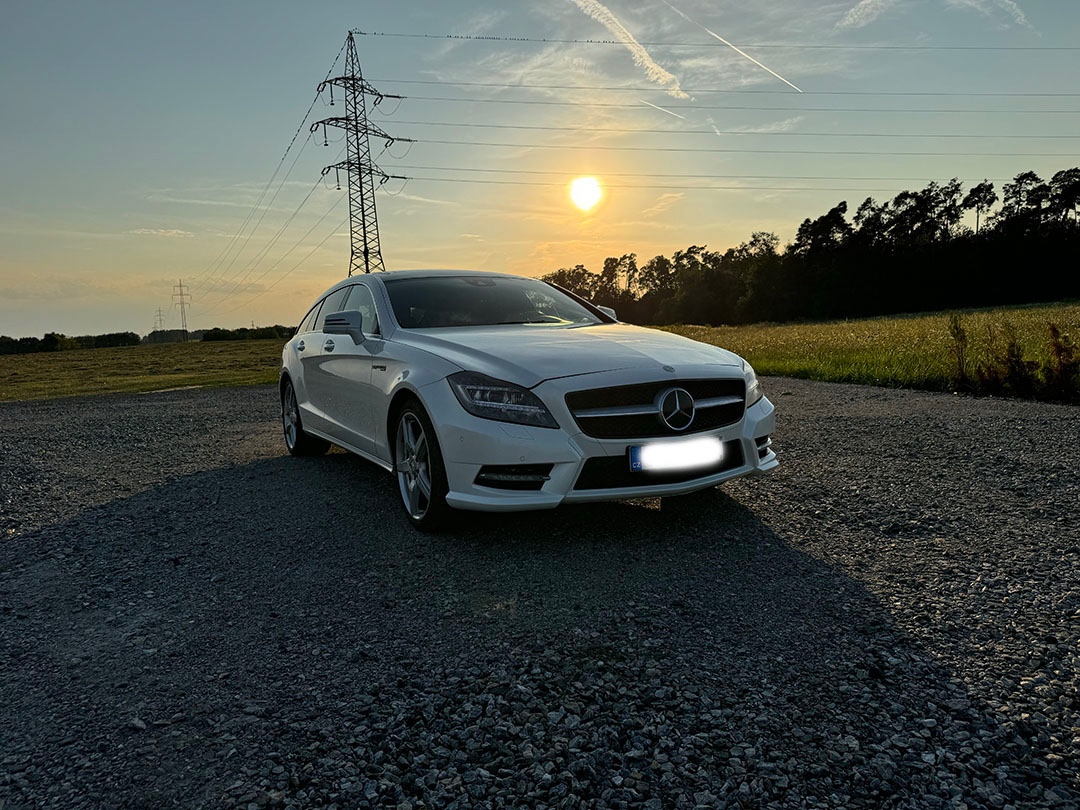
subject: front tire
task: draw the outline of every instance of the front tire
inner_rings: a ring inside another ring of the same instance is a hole
[[[329,448],[329,443],[320,438],[309,435],[303,429],[300,412],[294,388],[290,380],[286,380],[281,390],[282,419],[285,444],[290,454],[294,456],[317,456],[325,454]]]
[[[394,442],[395,474],[397,478],[403,509],[411,524],[418,529],[425,532],[438,531],[447,525],[451,511],[445,500],[448,488],[443,458],[432,423],[419,402],[410,402],[398,414]]]

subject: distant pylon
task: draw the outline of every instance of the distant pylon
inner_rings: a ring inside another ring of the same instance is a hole
[[[323,126],[324,144],[327,145],[326,126],[344,128],[346,136],[347,157],[345,161],[323,168],[323,176],[335,169],[340,189],[340,171],[346,170],[348,181],[351,245],[349,276],[362,269],[366,273],[376,270],[385,270],[380,244],[376,209],[374,176],[378,174],[380,186],[391,179],[409,179],[403,176],[386,174],[372,161],[369,140],[370,135],[385,139],[387,147],[396,140],[412,143],[412,139],[394,138],[367,120],[366,96],[373,96],[372,109],[387,98],[400,100],[402,96],[381,93],[363,78],[352,31],[350,31],[346,41],[347,50],[345,75],[323,81],[317,88],[320,93],[329,86],[333,105],[333,86],[343,88],[345,98],[345,116],[325,119],[311,125],[311,132]]]
[[[183,340],[188,341],[188,330],[186,312],[186,308],[190,306],[191,293],[185,292],[186,288],[181,278],[178,285],[173,285],[174,292],[172,296],[175,300],[173,305],[179,307],[181,315],[181,322],[183,333]]]
[[[162,309],[159,307],[156,312],[155,319],[155,323],[154,330],[156,331],[161,329],[164,327],[165,319],[165,315]]]

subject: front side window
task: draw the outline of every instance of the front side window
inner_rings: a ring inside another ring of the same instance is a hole
[[[322,308],[316,320],[315,331],[322,331],[326,317],[331,314],[342,311],[344,303],[350,289],[349,287],[344,287],[328,295],[325,300]]]
[[[604,322],[584,306],[555,288],[534,279],[524,278],[469,276],[442,276],[423,278],[386,279],[384,283],[397,321],[402,328],[436,328],[509,324],[590,325]]]
[[[353,286],[344,307],[345,311],[358,311],[362,314],[363,331],[368,334],[380,334],[379,320],[372,294],[365,285],[359,284]]]

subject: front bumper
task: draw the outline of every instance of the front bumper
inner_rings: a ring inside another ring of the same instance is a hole
[[[447,504],[458,509],[486,511],[515,511],[553,508],[563,503],[578,503],[680,495],[704,489],[741,476],[766,473],[778,465],[777,457],[767,440],[775,428],[774,405],[765,397],[746,410],[741,420],[715,430],[685,436],[686,440],[714,435],[723,442],[730,463],[696,477],[679,476],[682,480],[667,482],[650,481],[641,473],[623,474],[620,459],[625,459],[629,445],[644,444],[649,440],[597,439],[581,433],[567,410],[557,407],[563,403],[562,381],[554,380],[536,388],[561,426],[570,428],[549,429],[505,423],[474,417],[463,410],[445,381],[439,381],[420,390],[435,424],[448,479]],[[475,483],[482,466],[552,465],[547,479],[538,489],[526,491],[502,489]],[[596,468],[620,469],[620,474],[609,481],[597,481]],[[590,474],[582,476],[587,460],[600,458],[604,463],[590,465]],[[638,475],[643,479],[639,486],[633,483]]]

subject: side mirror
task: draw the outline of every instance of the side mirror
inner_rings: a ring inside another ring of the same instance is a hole
[[[364,341],[362,327],[363,321],[361,312],[353,310],[333,313],[325,317],[323,330],[325,334],[349,335],[357,345]]]
[[[596,306],[599,310],[613,319],[617,321],[617,316],[615,310],[609,307],[605,306]]]

